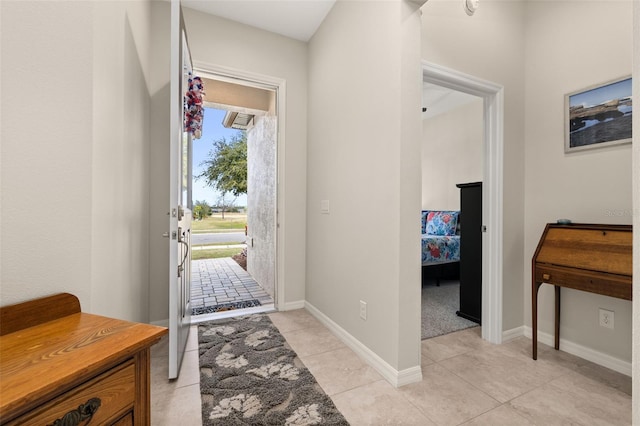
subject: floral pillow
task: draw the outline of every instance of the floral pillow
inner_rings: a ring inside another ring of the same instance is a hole
[[[459,212],[457,211],[429,211],[427,215],[426,226],[426,233],[433,235],[442,235],[449,236],[456,235],[456,231]]]

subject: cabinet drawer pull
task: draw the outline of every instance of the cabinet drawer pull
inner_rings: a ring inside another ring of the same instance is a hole
[[[550,274],[545,274],[547,273],[543,274],[542,278],[544,279],[542,280],[548,281],[550,278]]]
[[[75,410],[70,411],[60,418],[54,421],[50,426],[78,426],[82,422],[86,420],[90,421],[101,405],[101,400],[98,398],[91,398],[84,404],[82,404]]]

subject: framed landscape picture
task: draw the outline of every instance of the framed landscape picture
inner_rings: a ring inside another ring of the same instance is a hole
[[[592,86],[588,88],[565,95],[565,153],[622,144],[632,142],[632,81],[631,77],[623,78]]]

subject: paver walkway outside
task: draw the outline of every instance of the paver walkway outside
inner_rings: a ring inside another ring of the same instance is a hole
[[[273,299],[269,295],[238,263],[231,258],[219,258],[215,259],[192,260],[191,291],[191,300],[192,308],[211,307],[219,304],[246,301],[256,299],[263,305],[273,303]]]

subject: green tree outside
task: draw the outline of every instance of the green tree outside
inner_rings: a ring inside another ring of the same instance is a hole
[[[209,217],[212,213],[212,207],[205,201],[196,201],[193,208],[193,215],[195,219],[202,220],[207,217]]]
[[[246,132],[240,131],[228,140],[224,137],[213,142],[213,148],[210,150],[208,158],[200,164],[206,167],[203,172],[196,177],[199,179],[205,179],[207,185],[212,187],[222,194],[221,197],[225,197],[226,194],[232,194],[236,197],[247,192],[247,145]]]

